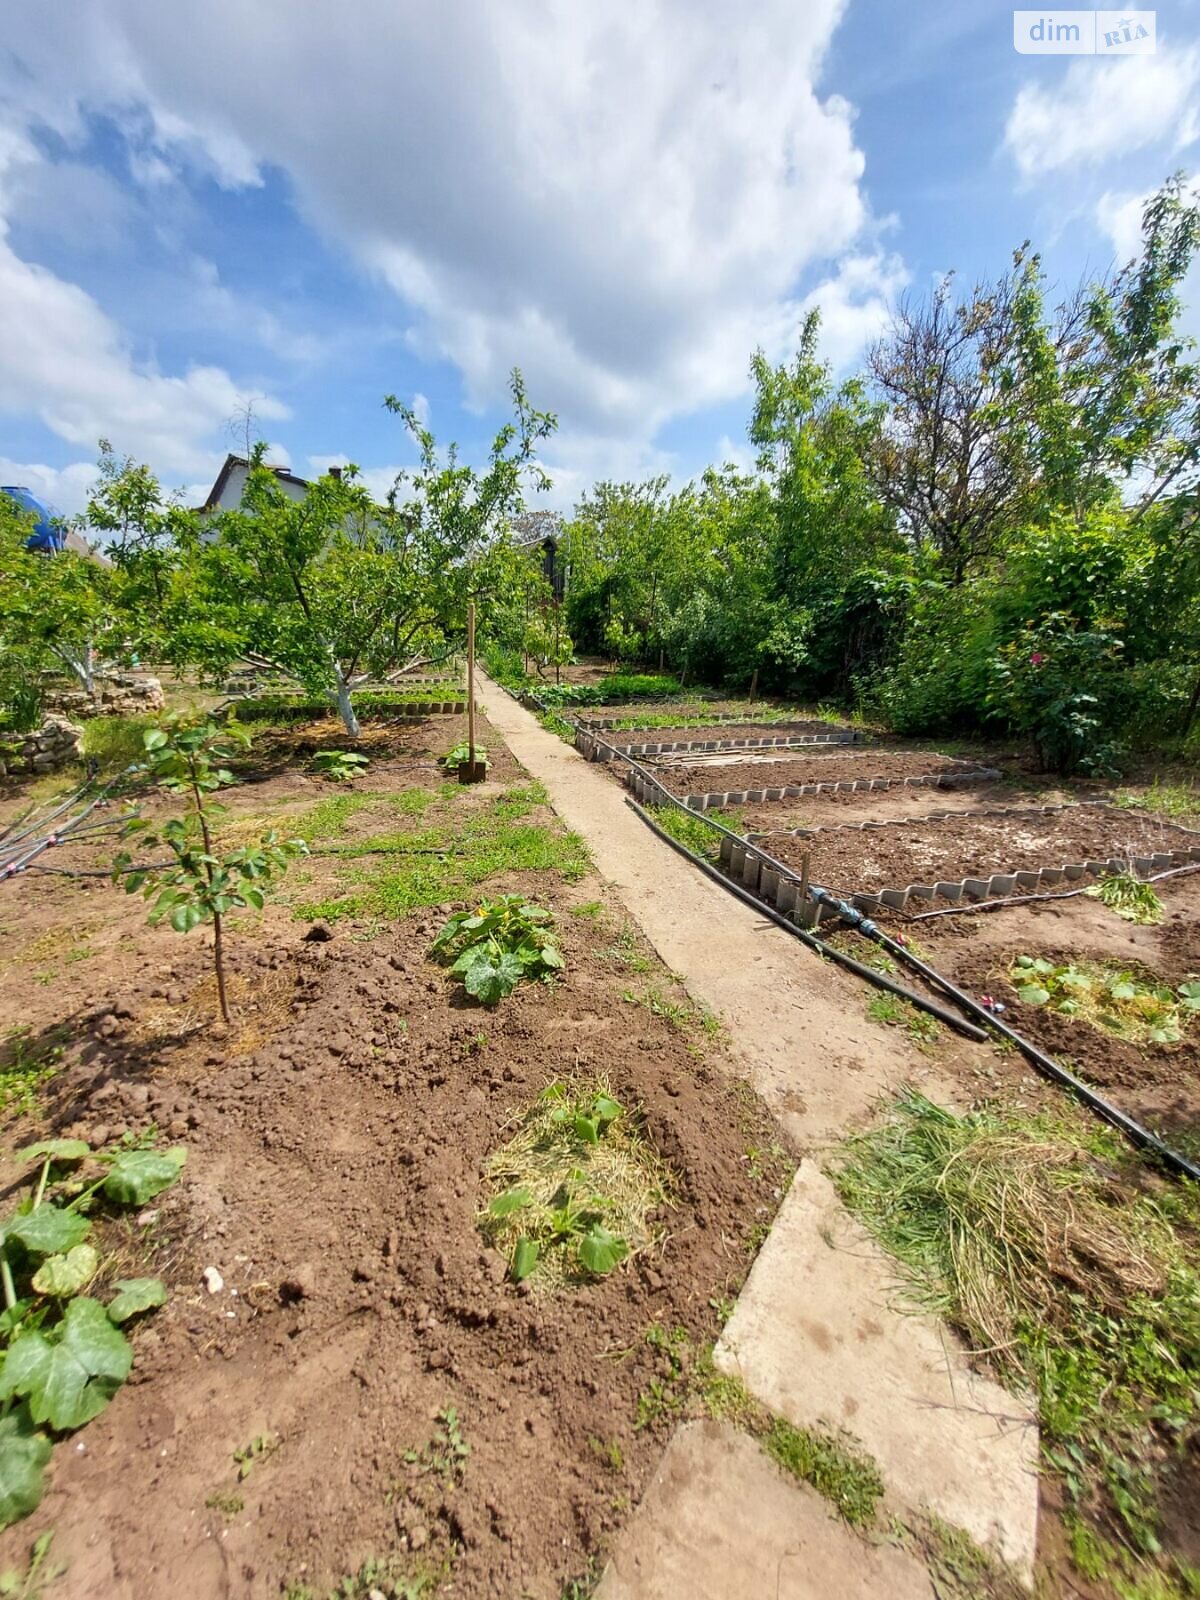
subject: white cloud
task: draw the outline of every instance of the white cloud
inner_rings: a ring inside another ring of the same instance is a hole
[[[822,60],[844,0],[766,0],[736,18],[717,0],[651,0],[615,11],[570,0],[527,0],[519,7],[489,8],[464,0],[424,9],[360,0],[351,28],[332,0],[308,0],[302,26],[280,26],[276,8],[215,0],[189,10],[186,48],[181,48],[177,10],[156,0],[47,0],[6,20],[6,45],[22,66],[17,95],[26,112],[77,138],[86,111],[103,110],[128,132],[143,183],[161,182],[166,171],[202,167],[228,187],[258,182],[268,164],[285,172],[304,216],[391,284],[410,308],[409,347],[459,366],[471,406],[501,404],[509,368],[521,365],[534,403],[557,411],[575,435],[648,441],[666,419],[745,392],[748,354],[758,343],[781,355],[801,318],[807,285],[819,274],[838,282],[836,263],[849,253],[874,263],[851,107],[817,88]],[[890,277],[832,307],[828,325],[850,342],[871,324]]]
[[[1192,48],[1102,62],[1086,57],[1074,60],[1060,80],[1049,87],[1029,83],[1020,89],[1006,125],[1005,142],[1023,178],[1030,180],[1063,169],[1091,165],[1152,145],[1167,145],[1178,152],[1197,137],[1197,91],[1200,86],[1200,50]]]
[[[25,487],[57,513],[70,516],[83,510],[98,475],[96,464],[92,462],[78,462],[61,469],[38,463],[22,463],[0,456],[0,484]]]
[[[19,258],[8,241],[7,201],[41,159],[30,143],[12,130],[0,127],[0,415],[36,415],[52,432],[71,445],[94,450],[100,437],[109,437],[121,452],[128,451],[150,461],[162,476],[203,475],[221,460],[210,442],[241,401],[252,399],[258,416],[275,421],[288,416],[287,409],[267,394],[240,388],[224,369],[206,365],[191,366],[181,375],[164,374],[150,361],[137,359],[126,337],[89,294],[46,268]],[[71,467],[65,485],[78,487],[79,464]]]

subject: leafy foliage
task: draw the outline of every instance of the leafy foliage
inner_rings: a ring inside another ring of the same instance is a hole
[[[1106,874],[1098,885],[1091,886],[1084,892],[1098,899],[1107,907],[1126,920],[1141,925],[1152,925],[1161,922],[1163,913],[1162,902],[1152,885],[1141,880],[1131,871]]]
[[[144,851],[166,846],[174,860],[168,864],[135,863],[128,850],[113,858],[112,880],[123,883],[127,895],[139,892],[153,905],[147,920],[154,926],[165,918],[176,932],[185,933],[206,922],[214,926],[214,962],[221,1013],[227,1024],[230,1020],[223,960],[223,919],[229,911],[247,907],[262,910],[271,880],[284,872],[295,857],[309,853],[303,839],[281,840],[273,829],[255,844],[241,847],[219,858],[215,853],[213,828],[224,809],[207,798],[214,790],[233,781],[232,772],[216,763],[230,759],[249,745],[249,735],[239,727],[189,719],[170,712],[144,734],[147,777],[189,800],[184,817],[169,819],[156,828],[146,818],[134,817],[124,825],[123,837],[135,837]]]
[[[485,1235],[508,1255],[510,1276],[517,1284],[535,1275],[547,1285],[606,1276],[651,1237],[646,1213],[665,1198],[665,1185],[633,1119],[604,1085],[572,1091],[557,1081],[543,1091],[517,1136],[489,1162],[489,1173],[499,1186],[479,1218]]]
[[[317,771],[334,782],[350,782],[363,775],[369,763],[369,758],[358,752],[335,750],[320,751],[314,758],[314,766]]]
[[[45,1140],[18,1152],[19,1160],[41,1162],[34,1191],[0,1227],[0,1269],[5,1305],[0,1328],[0,1527],[29,1513],[41,1499],[43,1473],[51,1454],[51,1433],[72,1432],[99,1414],[128,1377],[134,1352],[117,1325],[163,1302],[166,1289],[157,1279],[118,1280],[114,1298],[107,1306],[83,1293],[102,1268],[101,1251],[93,1241],[93,1210],[100,1204],[139,1206],[177,1181],[186,1157],[182,1148],[160,1153],[134,1142],[95,1156],[81,1140]],[[101,1168],[98,1174],[82,1180],[78,1168],[87,1160]]]
[[[1062,1016],[1076,1016],[1125,1039],[1163,1044],[1178,1043],[1188,1022],[1200,1012],[1200,982],[1187,982],[1174,989],[1142,979],[1131,972],[1099,963],[1057,965],[1043,958],[1018,955],[1009,972],[1020,1001],[1031,1006],[1045,1006]]]
[[[486,1004],[494,1004],[509,995],[523,978],[545,978],[563,969],[565,962],[550,930],[552,914],[516,895],[506,895],[453,915],[435,939],[430,952],[435,959],[450,967],[452,974],[461,978],[468,993]]]

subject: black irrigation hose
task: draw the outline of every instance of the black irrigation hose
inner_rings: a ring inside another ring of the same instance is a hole
[[[1096,1092],[1051,1057],[882,930],[856,908],[817,885],[810,885],[811,896],[831,909],[864,936],[869,937],[948,996],[981,1024],[967,1036],[987,1038],[985,1028],[991,1028],[1022,1052],[1042,1074],[1073,1094],[1083,1105],[1127,1137],[1137,1147],[1154,1155],[1168,1172],[1200,1182],[1200,1166],[1178,1152]],[[970,1026],[957,1016],[884,979],[883,975],[853,960],[791,922],[670,835],[630,796],[626,802],[654,832],[735,896],[831,958],[882,987],[886,986],[965,1033]],[[658,784],[667,800],[689,816],[700,818],[721,833],[744,840],[702,812],[694,812]],[[605,740],[596,740],[642,771],[641,765]],[[751,850],[762,859],[771,859],[751,845]],[[564,720],[578,728],[578,723],[565,716]]]
[[[816,951],[877,986],[903,999],[974,1041],[986,1042],[988,1036],[982,1028],[913,990],[907,988],[885,974],[863,964],[802,928],[731,880],[713,864],[697,854],[668,832],[631,796],[625,802],[656,834],[693,864],[760,914]]]

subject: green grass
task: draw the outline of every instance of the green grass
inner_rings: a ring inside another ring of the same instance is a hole
[[[496,819],[494,814],[483,813],[455,826],[435,827],[416,833],[383,835],[336,849],[347,860],[384,857],[355,869],[346,891],[320,901],[297,904],[296,917],[331,920],[349,916],[403,917],[418,908],[460,898],[498,874],[532,871],[555,872],[574,883],[589,870],[590,861],[584,841],[577,835],[538,825]]]
[[[302,838],[308,845],[340,835],[352,817],[379,799],[378,793],[371,791],[348,791],[330,795],[286,825],[287,836]]]
[[[84,756],[96,761],[100,774],[107,775],[120,772],[130,765],[141,762],[145,756],[143,732],[155,724],[157,719],[150,715],[137,716],[105,716],[90,718],[83,722],[82,752]]]
[[[1177,1579],[1159,1549],[1157,1501],[1160,1473],[1167,1478],[1200,1432],[1200,1288],[1194,1245],[1200,1208],[1196,1191],[1177,1185],[1157,1195],[1146,1187],[1134,1156],[1099,1124],[982,1110],[957,1118],[911,1090],[899,1098],[881,1124],[847,1141],[833,1175],[842,1199],[897,1260],[915,1305],[947,1317],[1017,1391],[1037,1394],[1044,1461],[1063,1483],[1069,1507],[1082,1522],[1100,1518],[1120,1536],[1123,1580]]]
[[[438,797],[432,790],[420,787],[413,787],[388,797],[388,805],[402,816],[421,816],[436,802]]]
[[[1165,783],[1156,779],[1149,789],[1140,794],[1127,791],[1116,794],[1112,797],[1112,803],[1123,808],[1141,809],[1175,818],[1191,818],[1200,823],[1200,787],[1193,783]]]
[[[721,836],[719,831],[704,821],[701,815],[670,805],[650,806],[645,808],[662,829],[693,853],[711,861],[718,860]]]
[[[874,1521],[876,1509],[885,1489],[876,1462],[848,1441],[818,1430],[797,1428],[782,1418],[773,1416],[759,1440],[763,1447],[787,1472],[809,1484],[833,1504],[846,1522],[855,1527],[867,1527]]]
[[[869,1020],[889,1026],[899,1026],[918,1047],[927,1047],[936,1043],[940,1037],[940,1028],[932,1015],[915,1007],[909,1002],[886,991],[880,991],[871,996],[866,1009]]]

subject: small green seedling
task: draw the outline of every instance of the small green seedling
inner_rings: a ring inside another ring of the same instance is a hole
[[[233,1459],[238,1468],[237,1477],[239,1482],[244,1481],[249,1475],[255,1463],[268,1457],[278,1449],[281,1441],[277,1437],[263,1435],[255,1437],[248,1445],[234,1452]]]
[[[446,1483],[462,1483],[471,1448],[462,1431],[460,1419],[456,1407],[448,1406],[437,1413],[435,1438],[420,1451],[411,1449],[405,1452],[404,1460],[411,1465],[418,1465],[426,1472],[435,1474]]]
[[[509,995],[523,978],[545,978],[565,967],[564,959],[550,932],[551,914],[516,895],[507,895],[453,915],[434,941],[429,954],[461,978],[468,993],[490,1006]]]
[[[113,859],[112,876],[130,895],[140,890],[146,900],[155,900],[148,919],[152,926],[166,918],[175,931],[183,933],[210,921],[214,932],[213,953],[220,1011],[226,1024],[231,1021],[226,991],[223,946],[223,918],[232,910],[249,907],[262,910],[265,888],[298,856],[308,854],[308,845],[301,839],[281,840],[273,829],[257,843],[218,857],[214,852],[213,825],[225,808],[205,798],[218,788],[234,781],[231,771],[219,764],[249,746],[249,735],[240,728],[187,720],[172,712],[143,734],[148,778],[190,801],[184,817],[169,819],[156,829],[145,819],[135,817],[125,824],[122,837],[136,837],[142,850],[165,847],[174,859],[167,864],[134,865],[130,852],[122,851]]]
[[[314,759],[314,766],[319,773],[332,781],[341,783],[350,782],[362,775],[369,764],[369,758],[361,753],[336,750],[319,752]]]

